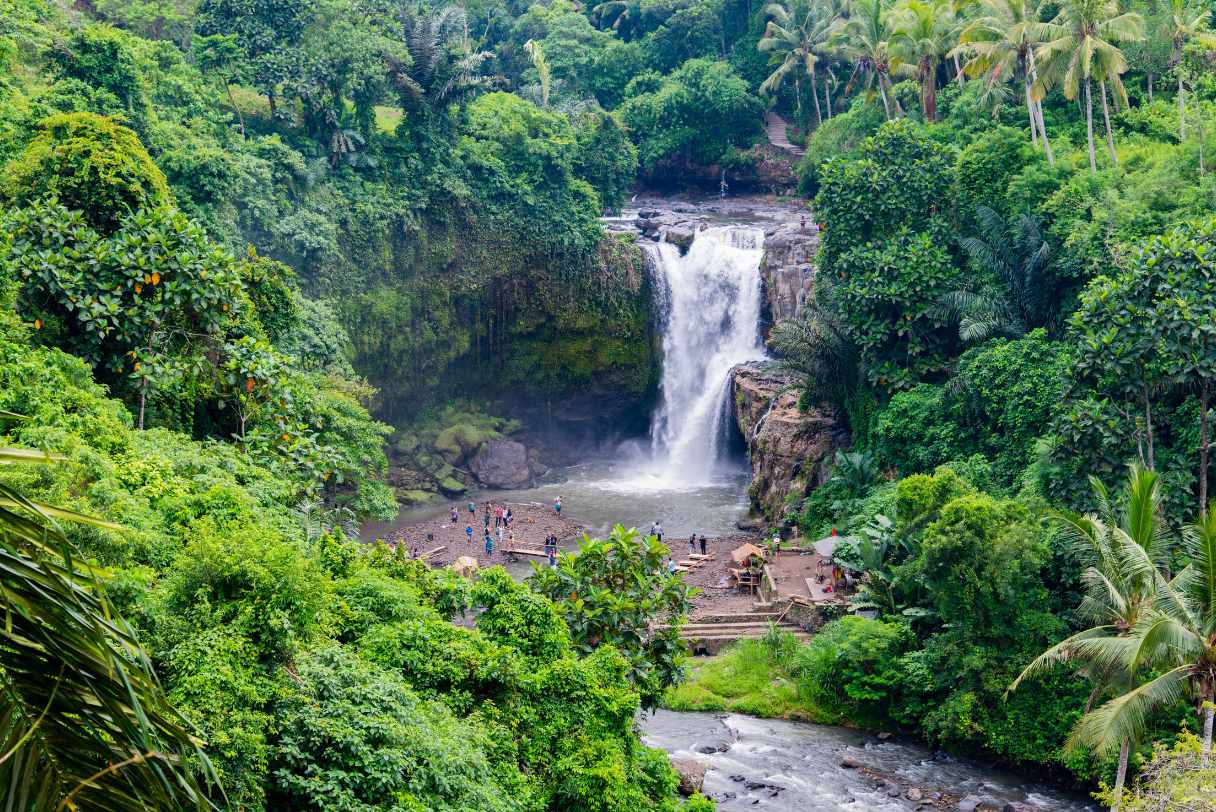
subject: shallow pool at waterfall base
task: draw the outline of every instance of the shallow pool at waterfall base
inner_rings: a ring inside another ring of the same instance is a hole
[[[1008,803],[1043,812],[1097,812],[1098,807],[1084,798],[1016,775],[936,753],[923,746],[894,739],[880,741],[875,735],[850,729],[729,714],[659,712],[638,716],[644,743],[667,751],[674,758],[695,760],[707,766],[703,792],[718,801],[719,812],[758,810],[770,812],[905,812],[925,807],[933,793],[945,793],[966,809],[973,800],[982,802],[980,808],[1001,809]]]
[[[685,539],[690,533],[707,534],[712,538],[737,532],[736,522],[746,514],[748,506],[746,492],[750,474],[744,462],[722,464],[714,472],[695,477],[688,472],[667,471],[647,461],[598,460],[552,472],[538,487],[518,490],[489,490],[477,492],[461,500],[462,505],[470,501],[520,502],[529,501],[550,505],[555,497],[561,496],[563,514],[583,524],[590,534],[603,536],[617,523],[646,532],[655,520],[661,522],[666,536]],[[427,505],[404,509],[393,523],[369,525],[363,532],[365,539],[385,536],[393,529],[448,512],[451,502],[435,502]]]

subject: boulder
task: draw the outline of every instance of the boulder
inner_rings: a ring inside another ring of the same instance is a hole
[[[470,577],[476,574],[480,568],[477,560],[470,556],[459,556],[449,567],[458,574],[465,577]]]
[[[679,248],[681,253],[686,253],[694,239],[695,233],[692,227],[682,225],[668,228],[665,232],[665,241]]]
[[[1026,802],[1008,802],[1002,808],[1002,812],[1041,812],[1040,807],[1034,805]]]
[[[407,505],[421,504],[429,502],[435,498],[437,494],[428,491],[417,489],[410,489],[408,490],[398,490],[396,494],[398,501]]]
[[[492,440],[483,444],[470,461],[470,469],[480,483],[488,487],[499,488],[510,488],[523,487],[531,482],[532,472],[527,448],[521,443],[511,440]]]
[[[839,761],[839,766],[846,769],[858,769],[863,766],[861,763],[852,757],[846,756]]]
[[[471,455],[494,434],[466,424],[457,424],[444,429],[437,437],[434,443],[434,447],[448,464],[457,464]]]
[[[671,765],[680,778],[679,789],[680,793],[685,796],[690,796],[701,791],[703,786],[705,774],[707,769],[706,765],[694,759],[672,758]]]
[[[447,477],[439,481],[438,485],[440,489],[445,495],[453,497],[463,495],[467,490],[467,485],[454,477]]]

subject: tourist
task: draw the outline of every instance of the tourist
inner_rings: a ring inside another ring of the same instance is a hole
[[[689,537],[689,543],[690,555],[697,555],[697,535],[695,532]]]
[[[471,544],[473,537],[473,528],[470,523],[466,528],[467,541]]]
[[[652,525],[650,531],[650,535],[654,536],[661,543],[662,541],[663,531],[660,523],[656,520]]]
[[[702,534],[699,540],[700,550],[701,555],[704,556],[707,554],[707,540],[704,534]]]
[[[453,526],[455,526],[458,522],[458,513],[457,506],[453,505],[450,511],[450,519]]]
[[[676,563],[673,558],[669,557],[667,560],[667,567],[669,574],[674,575],[677,571],[677,567]]]
[[[493,558],[494,542],[493,537],[490,532],[487,524],[487,528],[485,532],[485,550],[487,558]]]
[[[507,507],[505,515],[505,519],[508,529],[513,529],[513,520],[514,518],[512,509],[509,507]]]
[[[560,496],[557,496],[554,500],[553,504],[553,508],[556,515],[560,516],[562,505],[562,500]]]
[[[496,529],[498,543],[501,548],[503,542],[504,536],[504,527],[500,524]]]
[[[410,558],[413,560],[417,560],[419,556],[419,552],[417,546],[415,546],[411,549]]]
[[[781,542],[780,530],[774,530],[773,536],[771,542],[771,553],[775,554],[779,551]]]
[[[495,508],[495,526],[499,527],[503,524],[504,520],[504,509],[502,505],[497,505]]]
[[[475,502],[471,501],[468,504],[468,511],[471,515],[476,513],[476,507]]]

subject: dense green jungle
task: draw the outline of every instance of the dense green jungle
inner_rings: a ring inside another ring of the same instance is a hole
[[[536,0],[0,0],[0,797],[4,810],[397,810],[401,812],[707,812],[728,803],[685,787],[664,750],[643,744],[638,721],[655,709],[744,713],[893,733],[955,755],[1045,778],[1123,811],[1216,809],[1216,765],[1210,765],[1216,692],[1216,511],[1210,507],[1216,346],[1216,29],[1206,0]],[[840,537],[838,558],[857,574],[857,593],[806,641],[773,631],[707,660],[691,657],[678,632],[697,598],[658,537],[619,527],[522,580],[495,566],[468,577],[359,532],[408,506],[475,491],[466,463],[491,439],[643,435],[660,392],[663,344],[653,279],[638,233],[603,225],[638,193],[727,193],[728,186],[801,212],[817,235],[813,283],[796,316],[766,327],[767,346],[807,417],[829,415],[847,441],[753,521],[792,538]]]

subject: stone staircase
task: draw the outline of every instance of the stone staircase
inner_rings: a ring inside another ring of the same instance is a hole
[[[784,618],[784,613],[772,612],[748,612],[750,613],[710,615],[686,622],[681,628],[680,637],[688,642],[690,650],[694,655],[713,655],[726,645],[741,639],[759,639],[767,634],[772,623],[776,623],[779,630],[792,634],[799,640],[807,640],[812,636]]]
[[[765,114],[764,125],[767,137],[771,144],[788,152],[797,158],[801,158],[805,153],[805,149],[790,142],[788,136],[788,124],[781,116],[774,112],[770,111]]]

